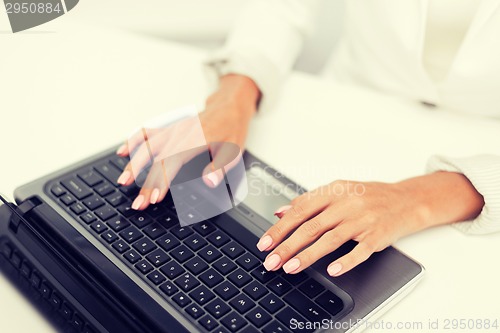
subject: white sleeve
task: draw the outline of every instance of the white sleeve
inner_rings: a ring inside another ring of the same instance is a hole
[[[484,234],[500,231],[500,156],[492,155],[478,155],[466,158],[448,158],[441,156],[433,156],[428,162],[427,169],[429,172],[442,171],[456,172],[461,173],[467,177],[476,189],[484,198],[485,203],[480,215],[471,221],[459,222],[454,224],[454,226],[464,232],[472,234]]]
[[[244,8],[226,42],[225,46],[210,56],[205,65],[210,83],[213,88],[217,87],[219,76],[231,73],[244,75],[250,77],[257,85],[262,93],[260,109],[269,109],[276,102],[284,77],[288,74],[301,50],[305,36],[311,32],[314,26],[313,18],[318,4],[318,0],[253,0],[249,6]]]

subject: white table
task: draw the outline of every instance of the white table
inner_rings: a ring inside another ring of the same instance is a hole
[[[139,123],[159,113],[178,106],[202,101],[208,92],[200,64],[204,56],[203,52],[183,46],[120,32],[72,25],[63,18],[39,29],[47,33],[0,34],[2,49],[0,56],[0,140],[2,144],[0,170],[0,190],[9,196],[16,186],[92,154],[120,141]],[[358,87],[343,85],[294,72],[285,86],[280,104],[270,112],[259,115],[253,122],[248,144],[251,151],[298,182],[309,188],[340,178],[362,180],[394,181],[422,173],[428,156],[438,153],[460,156],[482,153],[499,153],[500,122],[463,116],[425,108],[416,103],[384,95]],[[466,236],[447,225],[404,238],[395,245],[426,266],[428,274],[412,293],[382,318],[385,324],[422,322],[423,327],[414,331],[427,331],[428,320],[440,320],[441,329],[445,319],[499,319],[500,271],[497,264],[500,247],[500,234],[485,236]],[[52,332],[45,322],[4,278],[0,275],[0,332]]]

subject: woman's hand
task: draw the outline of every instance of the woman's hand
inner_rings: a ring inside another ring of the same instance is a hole
[[[261,251],[271,251],[263,264],[267,270],[278,270],[281,266],[286,273],[294,274],[303,270],[322,257],[335,250],[348,240],[353,240],[359,242],[353,250],[329,265],[328,272],[330,276],[338,276],[350,270],[370,257],[372,253],[381,251],[402,237],[434,225],[449,223],[471,219],[479,214],[484,204],[483,198],[464,175],[456,173],[439,172],[414,178],[393,184],[370,182],[337,181],[302,195],[293,200],[289,206],[280,207],[275,214],[281,219],[263,235],[257,246]]]
[[[180,121],[168,127],[156,129],[144,129],[133,136],[123,145],[118,149],[117,154],[121,156],[129,156],[130,152],[134,152],[130,162],[118,179],[118,183],[125,186],[130,185],[135,181],[135,177],[151,162],[151,154],[155,160],[138,195],[132,205],[132,209],[141,210],[164,199],[168,191],[169,185],[183,164],[199,154],[201,150],[192,148],[203,146],[208,142],[213,157],[213,162],[207,165],[203,173],[203,180],[208,186],[215,187],[222,181],[223,176],[218,167],[225,165],[225,159],[231,152],[224,151],[224,145],[220,143],[230,143],[235,144],[243,149],[247,135],[249,123],[255,113],[260,95],[260,91],[252,80],[247,77],[236,75],[228,75],[221,78],[219,89],[207,99],[205,110],[196,117]],[[165,164],[163,159],[171,156],[178,156],[174,158],[165,159]],[[219,143],[218,145],[210,146],[211,143]]]

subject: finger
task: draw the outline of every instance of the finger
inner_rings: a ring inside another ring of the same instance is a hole
[[[212,143],[208,145],[214,159],[207,165],[203,171],[203,179],[206,185],[212,188],[217,187],[223,180],[224,176],[223,169],[226,173],[237,165],[242,159],[241,150],[237,144],[226,142],[219,143]]]
[[[152,138],[155,133],[155,131],[147,129],[141,128],[133,133],[117,150],[117,154],[121,156],[128,156],[132,152],[139,146],[151,138]]]
[[[264,267],[269,270],[277,270],[293,256],[308,245],[312,243],[322,236],[325,232],[334,228],[341,222],[342,217],[338,215],[339,210],[327,209],[317,215],[297,228],[287,239],[280,244],[269,254],[264,262]],[[294,260],[291,265],[286,265],[284,268],[286,272],[296,269]]]
[[[328,266],[327,271],[330,276],[336,277],[341,275],[347,272],[368,259],[374,252],[374,248],[366,241],[358,243],[349,253],[338,259],[332,263]]]
[[[350,228],[343,225],[339,225],[335,228],[325,233],[315,242],[310,246],[306,248],[284,264],[283,267],[284,271],[289,274],[295,274],[300,272],[311,265],[324,256],[336,250],[343,244],[352,238],[354,232]]]
[[[311,196],[309,199],[297,202],[284,213],[283,217],[266,232],[258,242],[257,246],[260,251],[265,251],[270,250],[277,246],[286,236],[300,225],[323,210],[329,202],[328,198],[323,196]]]
[[[163,200],[170,186],[172,180],[182,165],[174,166],[173,165],[168,168],[166,168],[164,163],[158,162],[153,165],[146,178],[145,182],[140,191],[139,194],[134,201],[131,207],[136,210],[144,210],[151,204],[155,204]]]
[[[127,164],[122,173],[117,180],[118,184],[126,186],[131,185],[137,178],[142,171],[147,165],[152,163],[153,159],[152,153],[151,153],[148,142],[146,142],[139,147],[133,154],[129,163]]]

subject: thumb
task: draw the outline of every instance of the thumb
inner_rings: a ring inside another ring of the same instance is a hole
[[[211,143],[209,146],[212,153],[212,161],[207,165],[203,171],[203,180],[206,185],[212,188],[217,187],[220,183],[224,181],[224,172],[227,172],[236,166],[242,157],[241,149],[234,143],[223,142],[221,143]]]

